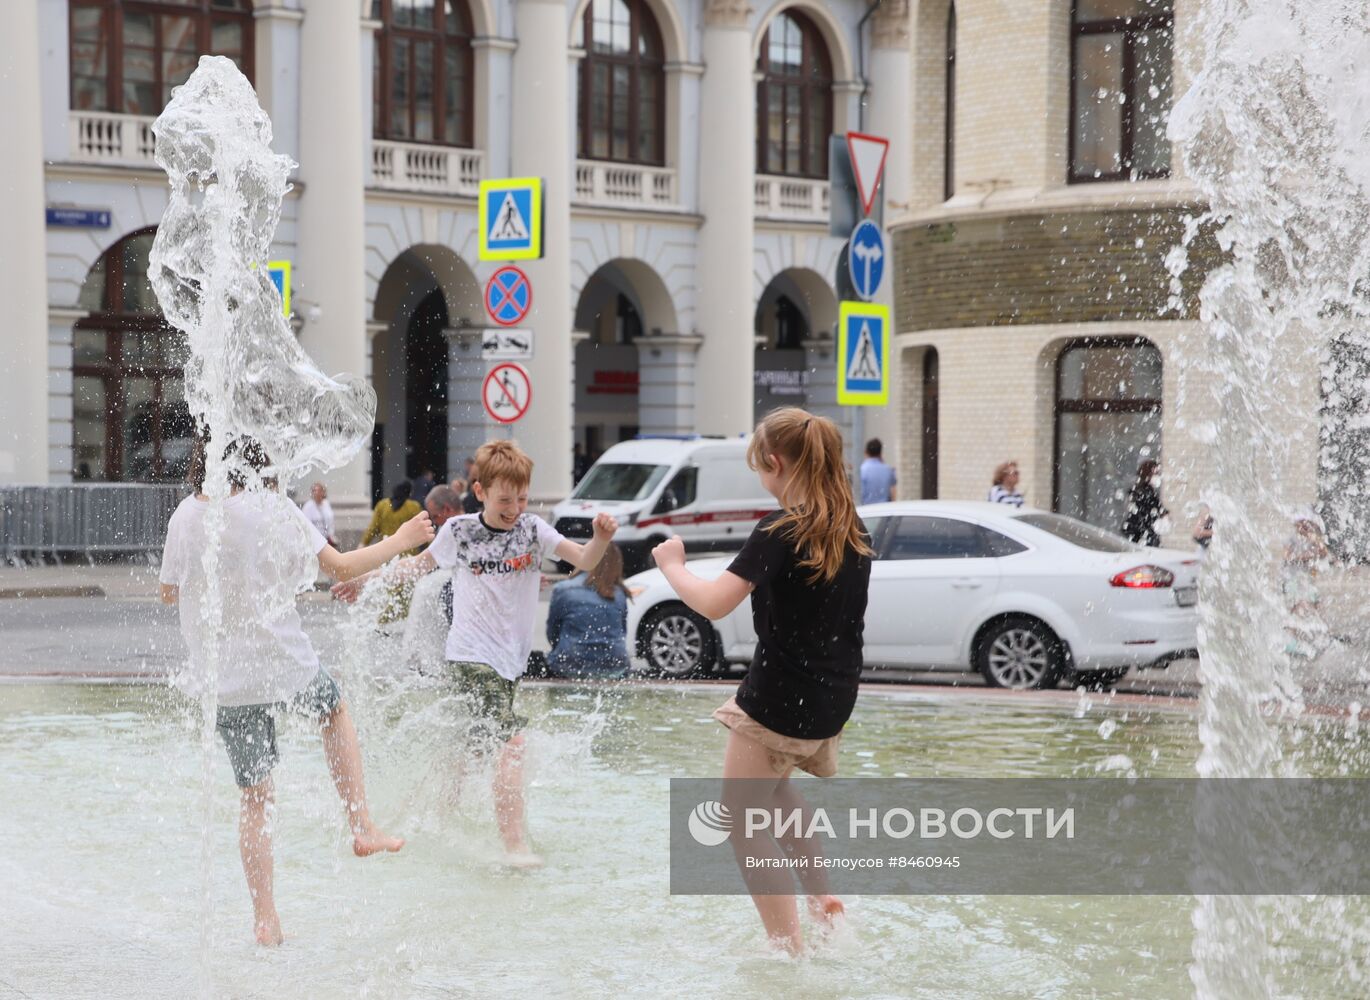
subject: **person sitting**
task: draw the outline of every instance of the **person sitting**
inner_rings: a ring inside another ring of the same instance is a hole
[[[610,544],[600,562],[588,572],[578,574],[555,585],[552,592],[546,627],[548,640],[552,647],[547,659],[548,670],[555,677],[622,678],[629,666],[626,632],[629,594],[624,581],[623,556],[618,546]]]
[[[412,499],[412,484],[407,480],[402,480],[395,488],[391,496],[378,502],[374,507],[372,517],[361,539],[360,546],[364,547],[394,534],[402,524],[422,511],[420,505]]]

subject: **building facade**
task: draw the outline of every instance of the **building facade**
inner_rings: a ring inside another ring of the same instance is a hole
[[[1166,259],[1203,206],[1165,129],[1172,103],[1187,88],[1198,49],[1197,0],[1053,0],[1009,5],[983,0],[922,0],[913,13],[913,176],[909,209],[893,223],[902,484],[905,497],[985,498],[997,464],[1017,460],[1027,501],[1118,530],[1141,461],[1160,460],[1171,523],[1168,541],[1187,546],[1209,450],[1187,431],[1214,416],[1200,374],[1180,374],[1202,348],[1197,290],[1222,255],[1210,233],[1200,233],[1189,248],[1189,267],[1173,290]],[[1316,376],[1306,410],[1316,433]],[[1313,482],[1311,466],[1290,481]]]
[[[22,303],[7,332],[0,482],[169,481],[183,468],[191,423],[181,393],[180,336],[163,323],[146,279],[147,252],[166,201],[166,180],[152,158],[151,122],[203,53],[230,56],[251,80],[274,125],[274,148],[299,162],[276,236],[272,259],[291,262],[293,327],[325,372],[364,372],[379,394],[373,448],[328,480],[335,497],[359,503],[426,469],[454,474],[483,439],[515,435],[536,459],[535,495],[549,499],[566,495],[576,444],[591,454],[635,433],[745,433],[770,406],[793,401],[850,422],[834,403],[835,273],[843,240],[828,235],[827,136],[858,128],[893,139],[884,182],[889,205],[906,203],[912,190],[910,9],[906,2],[779,0],[750,7],[740,0],[22,0],[11,8],[0,50],[9,70],[0,86],[14,129],[0,192],[15,247],[45,247],[44,253],[8,253],[8,300]],[[481,403],[484,284],[498,265],[479,262],[476,194],[480,179],[528,176],[544,179],[544,256],[524,266],[532,287],[532,400],[525,418],[510,427],[489,420]],[[865,425],[893,436],[895,407]]]

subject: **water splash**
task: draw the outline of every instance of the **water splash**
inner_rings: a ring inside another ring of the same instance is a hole
[[[213,763],[220,655],[228,630],[235,628],[219,583],[226,515],[223,503],[233,480],[260,494],[261,502],[289,503],[279,492],[296,477],[345,464],[366,443],[374,423],[376,394],[359,377],[325,377],[296,342],[265,267],[294,162],[270,151],[271,125],[248,81],[229,58],[205,56],[153,125],[156,158],[169,177],[170,197],[149,256],[149,278],[167,321],[185,333],[190,355],[185,367],[185,395],[206,445],[205,492],[210,498],[201,563],[207,584],[198,605],[205,640],[190,669],[201,697],[202,803],[201,883],[203,900],[200,928],[199,992],[211,996],[213,842],[210,833],[214,794]],[[272,568],[252,595],[248,613],[255,622],[271,622],[313,578],[310,553],[288,517],[275,518],[272,538],[254,540],[273,554]],[[270,459],[265,468],[241,442],[254,440]]]
[[[1216,518],[1216,530],[1201,590],[1202,699],[1200,776],[1215,778],[1298,775],[1301,763],[1282,743],[1277,725],[1304,711],[1307,664],[1288,654],[1290,630],[1297,625],[1280,582],[1292,513],[1316,500],[1311,485],[1319,473],[1356,457],[1357,436],[1319,434],[1320,394],[1349,384],[1364,393],[1366,370],[1347,367],[1351,348],[1364,352],[1368,304],[1362,283],[1370,267],[1370,162],[1364,155],[1370,135],[1370,8],[1361,0],[1203,0],[1193,19],[1202,29],[1202,70],[1171,116],[1170,132],[1209,210],[1190,226],[1189,238],[1212,226],[1228,261],[1209,275],[1201,292],[1202,344],[1187,353],[1181,406],[1214,418],[1198,422],[1197,433],[1216,439],[1213,482],[1205,499]],[[1193,983],[1201,996],[1270,996],[1279,966],[1271,945],[1291,923],[1292,902],[1263,903],[1256,898],[1200,897],[1195,912]],[[1323,515],[1334,528],[1353,524],[1359,496],[1324,497]],[[1176,289],[1187,260],[1182,250],[1169,258]]]

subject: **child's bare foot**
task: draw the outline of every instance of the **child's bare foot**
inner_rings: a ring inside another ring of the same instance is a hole
[[[404,838],[392,837],[374,828],[354,834],[354,853],[359,857],[365,857],[382,852],[397,852],[404,846],[405,842]]]
[[[808,910],[815,921],[830,929],[836,925],[837,921],[845,916],[845,907],[840,898],[832,895],[809,895],[807,899]]]
[[[274,947],[283,944],[283,936],[278,915],[273,912],[266,916],[258,916],[255,921],[254,931],[256,942],[260,945],[267,947]]]
[[[507,867],[517,869],[534,869],[544,866],[543,858],[526,849],[506,852],[503,863]]]

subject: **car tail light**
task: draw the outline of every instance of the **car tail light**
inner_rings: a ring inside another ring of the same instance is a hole
[[[1171,587],[1174,582],[1174,574],[1162,567],[1151,565],[1142,565],[1122,571],[1110,579],[1110,586],[1141,589],[1164,588]]]

